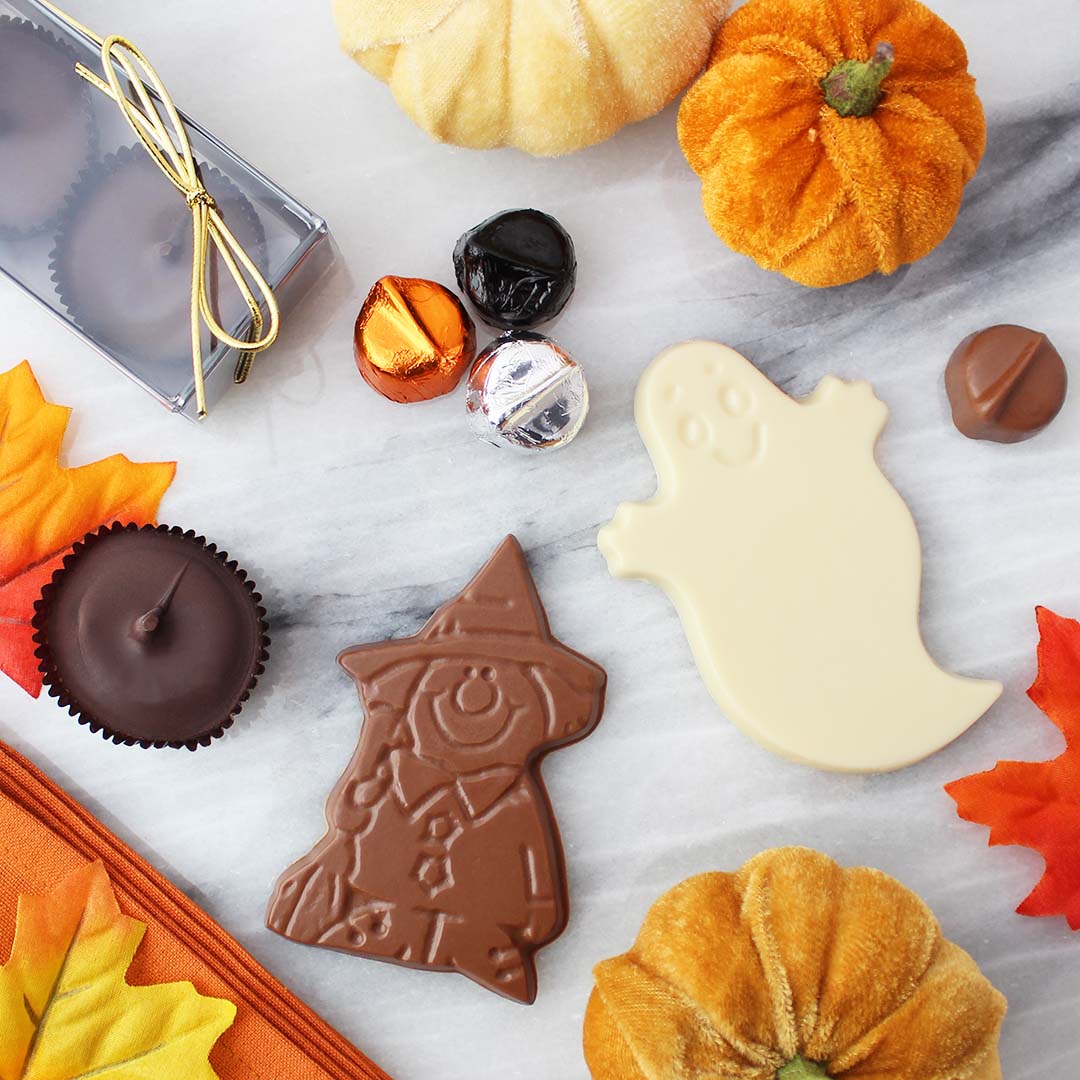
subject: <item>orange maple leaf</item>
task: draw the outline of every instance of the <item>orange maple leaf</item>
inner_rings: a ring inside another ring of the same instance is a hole
[[[990,826],[990,845],[1023,845],[1042,853],[1046,863],[1045,875],[1017,910],[1027,916],[1065,915],[1072,930],[1080,930],[1080,624],[1041,607],[1036,612],[1040,636],[1037,678],[1027,694],[1066,737],[1066,750],[1056,760],[1045,762],[999,762],[993,770],[947,784],[946,791],[956,801],[959,815],[966,820]]]
[[[0,969],[0,1076],[16,1080],[53,1080],[97,1077],[121,1080],[149,1077],[159,1080],[218,1080],[207,1056],[221,1035],[233,1022],[237,1009],[228,1001],[202,996],[189,981],[133,986],[125,978],[147,926],[121,913],[102,862],[94,862],[77,869],[46,896],[20,895],[15,935],[9,960]]]
[[[71,410],[46,402],[27,361],[0,375],[0,670],[36,698],[43,687],[30,626],[35,601],[72,546],[87,533],[116,520],[144,524],[155,522],[159,502],[175,475],[175,463],[135,464],[120,454],[73,470],[61,467],[58,461]]]

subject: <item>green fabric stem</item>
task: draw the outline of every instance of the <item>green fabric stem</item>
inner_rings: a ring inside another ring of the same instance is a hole
[[[883,42],[876,46],[873,56],[868,61],[844,60],[837,64],[821,82],[826,102],[844,117],[867,117],[874,111],[883,96],[882,83],[892,69],[895,59],[895,51],[893,45]]]
[[[824,1066],[820,1064],[801,1057],[796,1057],[776,1072],[776,1080],[817,1080],[828,1079],[828,1074]]]

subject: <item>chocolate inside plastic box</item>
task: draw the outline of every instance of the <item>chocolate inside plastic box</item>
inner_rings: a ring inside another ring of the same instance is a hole
[[[190,335],[191,214],[184,199],[152,161],[113,102],[75,73],[76,60],[101,75],[100,48],[88,37],[34,0],[0,0],[0,273],[63,320],[102,355],[171,410],[195,420],[196,411]],[[267,279],[285,317],[332,264],[334,253],[326,223],[192,120],[181,113],[204,184],[216,200],[224,218]],[[251,311],[216,254],[209,269],[210,296],[222,327],[244,341],[252,329]],[[209,406],[232,384],[238,353],[203,330],[203,364]],[[154,42],[140,42],[152,62]],[[94,27],[109,34],[117,28]]]

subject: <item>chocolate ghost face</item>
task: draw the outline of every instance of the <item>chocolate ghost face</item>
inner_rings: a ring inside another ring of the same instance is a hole
[[[680,462],[711,461],[719,465],[744,465],[761,458],[765,450],[765,429],[761,414],[775,406],[774,395],[785,396],[752,366],[721,365],[718,360],[706,359],[702,364],[687,367],[678,379],[669,380],[658,394],[639,397],[640,419],[646,420],[652,430],[668,432],[665,437],[651,440],[649,448],[655,462],[666,459],[665,471],[670,475],[681,474]]]
[[[601,717],[605,679],[601,668],[554,640],[518,543],[509,537],[463,594],[440,609],[417,637],[345,650],[339,662],[356,681],[367,718],[356,755],[327,802],[328,832],[316,848],[282,875],[269,908],[268,926],[292,939],[417,967],[461,972],[488,988],[519,1001],[531,1002],[536,994],[535,952],[562,932],[569,912],[559,835],[538,768],[544,754],[589,735]]]
[[[915,524],[904,502],[875,465],[874,446],[888,414],[868,385],[826,377],[806,400],[792,400],[733,349],[695,341],[660,354],[640,381],[636,409],[640,429],[659,476],[658,492],[649,502],[623,505],[598,539],[614,576],[644,578],[663,586],[678,609],[700,671],[714,697],[732,720],[763,745],[796,761],[836,770],[877,771],[898,768],[928,755],[958,736],[998,698],[1001,685],[957,677],[940,669],[925,651],[918,625],[921,554]]]

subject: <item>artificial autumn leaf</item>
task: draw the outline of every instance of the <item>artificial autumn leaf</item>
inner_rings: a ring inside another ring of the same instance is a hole
[[[1040,636],[1037,678],[1028,692],[1032,700],[1064,734],[1067,746],[1063,754],[1050,762],[999,762],[993,770],[947,784],[946,791],[957,803],[959,815],[966,820],[991,826],[990,845],[1023,845],[1043,854],[1047,870],[1035,889],[1017,909],[1020,914],[1031,916],[1065,915],[1072,930],[1080,930],[1080,623],[1039,607],[1036,612]]]
[[[145,925],[120,913],[103,864],[95,861],[74,872],[46,897],[20,895],[15,936],[10,960],[0,971],[0,1080],[80,1080],[98,1076],[114,1080],[217,1080],[207,1057],[215,1042],[234,1020],[236,1010],[232,1002],[200,996],[190,982],[134,987],[127,984],[124,976],[145,933]]]
[[[58,460],[71,410],[46,402],[27,361],[0,375],[0,669],[35,698],[43,687],[30,628],[34,602],[74,543],[87,533],[116,520],[145,524],[155,521],[159,502],[175,475],[175,463],[136,464],[119,454],[73,470],[61,467]]]

